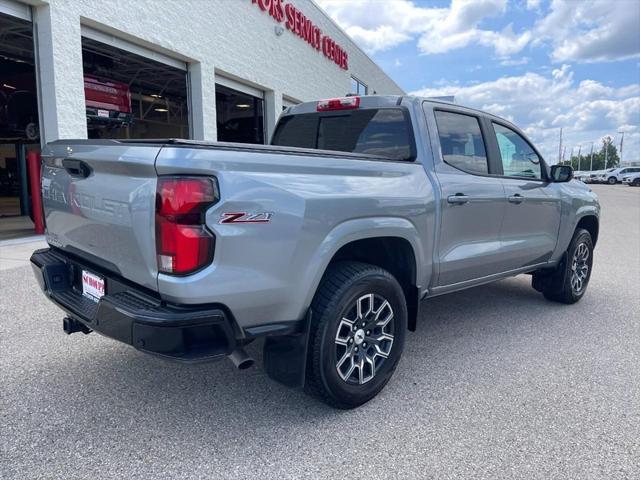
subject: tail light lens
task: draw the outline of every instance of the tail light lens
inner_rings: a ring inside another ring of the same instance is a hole
[[[156,206],[156,249],[159,272],[180,275],[192,273],[211,263],[213,256],[215,238],[205,227],[205,211],[218,200],[218,191],[213,179],[202,177],[160,177],[157,183]]]
[[[325,111],[346,110],[357,109],[360,105],[360,97],[355,96],[353,97],[349,97],[329,99],[322,100],[318,101],[317,106],[317,112]]]

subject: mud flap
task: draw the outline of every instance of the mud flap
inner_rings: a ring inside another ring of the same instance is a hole
[[[266,337],[263,350],[263,361],[265,370],[269,377],[278,382],[288,387],[295,388],[304,388],[305,379],[306,365],[309,331],[312,315],[311,309],[309,309],[302,323],[302,327],[300,331],[293,334],[278,336]]]
[[[555,269],[547,269],[539,271],[533,273],[532,278],[532,287],[537,291],[542,293],[546,290],[551,291],[557,291],[561,290],[566,278],[567,273],[566,266],[566,262],[568,261],[567,252],[565,252]]]

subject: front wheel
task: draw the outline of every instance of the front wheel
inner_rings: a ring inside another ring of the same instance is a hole
[[[378,394],[390,379],[401,357],[407,325],[407,307],[402,289],[395,278],[387,271],[376,266],[357,262],[339,262],[330,266],[324,276],[312,303],[313,318],[310,333],[306,372],[305,391],[333,407],[348,409],[364,404]]]
[[[590,279],[593,263],[593,243],[590,233],[584,229],[577,229],[563,261],[554,271],[545,274],[541,272],[534,274],[533,287],[542,292],[548,300],[569,304],[573,304],[580,300],[585,293]]]

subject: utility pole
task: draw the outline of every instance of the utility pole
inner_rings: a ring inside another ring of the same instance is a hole
[[[566,151],[566,147],[567,146],[563,147],[561,158],[561,164],[564,164]]]
[[[569,161],[569,165],[573,167],[573,157],[574,147],[572,147],[570,156]]]
[[[579,145],[578,158],[578,171],[581,171],[581,145]]]
[[[621,136],[620,145],[620,166],[622,166],[623,160],[623,149],[624,131],[621,131],[617,133],[619,133],[623,136]]]
[[[609,140],[610,141],[605,141],[605,170],[607,169],[608,165],[608,146],[610,145],[611,141]]]
[[[562,136],[563,132],[563,128],[561,126],[560,133],[559,147],[558,154],[558,163],[561,163],[563,158]]]
[[[594,142],[590,142],[592,143],[591,147],[590,158],[590,171],[593,171],[593,158]]]

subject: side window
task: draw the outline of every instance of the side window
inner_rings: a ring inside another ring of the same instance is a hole
[[[541,160],[526,140],[516,132],[504,126],[494,123],[493,125],[500,151],[504,175],[509,176],[521,177],[542,178],[541,169]]]
[[[450,165],[463,171],[474,174],[488,174],[487,156],[478,118],[467,115],[436,110],[435,114],[442,155],[445,162]]]

